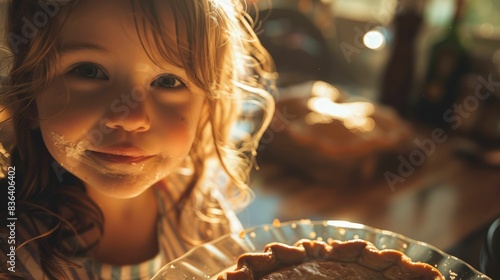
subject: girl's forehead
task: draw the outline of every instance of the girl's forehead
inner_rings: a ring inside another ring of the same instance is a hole
[[[70,7],[60,20],[61,28],[59,39],[59,43],[63,45],[75,41],[81,41],[85,39],[103,43],[114,40],[118,37],[128,36],[131,41],[137,38],[137,32],[148,32],[148,28],[141,27],[148,22],[155,21],[152,24],[160,26],[162,32],[162,36],[168,36],[174,39],[176,30],[174,17],[171,9],[167,1],[155,0],[146,0],[141,4],[154,9],[156,16],[152,16],[142,9],[140,0],[129,1],[123,0],[79,0],[75,6]]]
[[[155,0],[136,0],[132,1],[124,0],[80,0],[73,6],[69,6],[59,22],[63,24],[63,28],[71,29],[73,27],[83,26],[90,30],[98,30],[107,24],[118,23],[123,26],[124,29],[129,30],[132,28],[136,29],[138,23],[144,20],[157,24],[164,28],[175,30],[173,26],[175,22],[173,13],[169,1]],[[143,8],[149,8],[149,10],[154,10],[155,15],[153,16],[143,10]]]

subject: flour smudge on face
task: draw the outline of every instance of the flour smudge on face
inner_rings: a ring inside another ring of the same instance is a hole
[[[119,169],[115,167],[107,165],[97,160],[93,157],[91,152],[93,147],[90,141],[84,139],[73,142],[69,141],[64,135],[52,131],[50,135],[55,146],[66,159],[66,164],[60,164],[70,172],[76,170],[82,166],[87,166],[98,172],[99,174],[120,180],[125,179],[130,183],[139,182],[145,189],[162,178],[167,177],[171,170],[161,168],[162,164],[172,160],[172,156],[167,156],[163,153],[159,154],[152,160],[157,163],[149,167],[142,163],[132,163],[127,167],[122,165]]]
[[[58,134],[54,132],[51,132],[51,136],[54,141],[55,146],[63,153],[68,157],[75,159],[78,159],[83,156],[89,145],[86,141],[79,141],[75,143],[72,143],[66,139],[63,135]]]

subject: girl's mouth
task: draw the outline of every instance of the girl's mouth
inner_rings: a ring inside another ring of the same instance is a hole
[[[108,153],[99,152],[93,151],[89,151],[90,154],[103,161],[114,163],[123,164],[131,164],[140,163],[145,161],[153,157],[154,156],[138,155],[124,155]]]

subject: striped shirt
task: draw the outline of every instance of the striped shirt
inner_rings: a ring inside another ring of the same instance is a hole
[[[169,178],[168,185],[156,185],[155,190],[157,197],[159,217],[158,222],[159,253],[153,258],[138,264],[121,266],[110,265],[88,258],[71,259],[82,266],[78,268],[64,268],[69,279],[149,279],[163,266],[169,262],[183,255],[197,244],[201,244],[215,238],[228,233],[237,233],[241,231],[242,227],[240,222],[223,197],[221,187],[226,184],[220,179],[207,182],[204,187],[193,193],[192,197],[184,206],[181,216],[180,227],[176,221],[174,208],[177,200],[181,194],[185,185],[181,176]],[[27,272],[34,280],[47,279],[41,270],[35,242],[31,242],[16,251],[16,272]],[[32,236],[26,229],[18,226],[16,230],[16,239],[25,240]],[[4,252],[2,259],[6,257]],[[192,241],[187,243],[186,239]]]

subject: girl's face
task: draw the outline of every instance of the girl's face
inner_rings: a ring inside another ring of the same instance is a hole
[[[64,23],[57,43],[61,51],[55,80],[37,96],[36,100],[40,121],[40,127],[44,141],[50,153],[59,164],[83,181],[85,185],[102,194],[118,198],[130,198],[140,194],[154,183],[164,178],[182,162],[191,148],[204,106],[204,93],[189,81],[184,70],[166,62],[158,66],[152,62],[141,44],[134,21],[133,10],[129,1],[117,0],[87,0],[81,2],[72,10]],[[164,29],[174,39],[175,24],[165,4],[159,4],[160,15]]]

